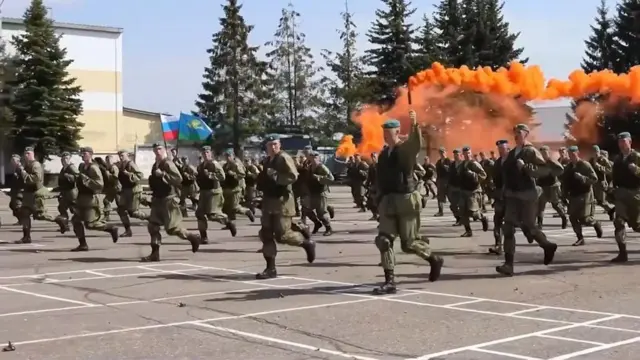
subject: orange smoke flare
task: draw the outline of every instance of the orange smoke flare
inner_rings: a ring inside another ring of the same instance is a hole
[[[346,158],[355,154],[357,150],[355,145],[353,142],[353,135],[344,135],[340,141],[338,146],[336,150],[336,156],[339,157]]]

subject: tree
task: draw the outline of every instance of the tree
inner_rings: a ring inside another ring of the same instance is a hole
[[[274,39],[266,44],[272,49],[267,53],[271,75],[271,91],[272,101],[271,108],[274,118],[273,125],[286,125],[298,128],[302,131],[308,132],[313,131],[317,123],[318,113],[322,105],[322,89],[319,74],[322,69],[315,64],[311,50],[305,43],[305,34],[301,32],[299,22],[300,15],[290,2],[287,8],[283,8],[277,29],[274,35]]]
[[[415,41],[414,36],[416,32],[409,19],[415,12],[409,0],[382,0],[385,6],[384,10],[380,9],[376,10],[376,19],[367,34],[368,40],[373,47],[366,51],[365,64],[373,70],[366,73],[370,76],[369,83],[372,93],[376,95],[369,100],[385,105],[393,103],[397,94],[397,88],[406,84],[408,80],[416,71],[410,64],[414,57],[414,51],[412,46]]]
[[[80,132],[84,125],[76,119],[82,112],[82,101],[79,97],[83,89],[75,85],[75,78],[70,77],[67,69],[74,60],[66,59],[66,50],[60,46],[60,37],[55,34],[52,20],[48,18],[47,10],[42,0],[32,0],[31,4],[24,14],[25,33],[13,37],[12,43],[16,51],[15,65],[17,74],[12,84],[13,90],[13,98],[11,102],[11,109],[16,119],[8,132],[14,139],[15,152],[22,152],[26,146],[35,146],[35,150],[41,160],[63,151],[73,151],[78,149],[78,141],[82,139]]]
[[[209,66],[204,70],[202,87],[203,91],[195,102],[199,115],[205,118],[211,125],[218,126],[214,141],[219,145],[225,145],[232,142],[236,154],[240,155],[240,142],[249,135],[262,133],[262,120],[265,115],[264,106],[266,87],[266,63],[259,60],[256,54],[260,47],[248,45],[248,37],[253,29],[252,25],[247,25],[241,13],[242,6],[238,4],[238,0],[228,0],[222,7],[225,15],[219,19],[221,29],[212,35],[212,47],[206,51],[209,55]]]
[[[356,46],[356,39],[358,35],[356,31],[356,26],[353,21],[353,16],[349,11],[345,2],[345,10],[342,14],[343,28],[338,31],[342,46],[342,52],[332,52],[328,50],[323,50],[322,55],[326,62],[327,68],[331,71],[332,77],[326,76],[323,80],[328,90],[328,98],[325,104],[324,133],[330,135],[337,132],[352,133],[358,129],[351,120],[351,116],[360,106],[365,98],[363,59],[358,53]]]
[[[415,54],[413,60],[414,68],[422,70],[430,67],[435,62],[443,62],[443,56],[441,49],[438,45],[439,38],[434,24],[426,14],[422,17],[423,24],[418,35],[417,34]]]
[[[614,44],[612,21],[609,15],[609,11],[605,0],[601,0],[597,10],[597,16],[595,19],[595,24],[590,26],[592,34],[584,41],[585,45],[585,52],[581,66],[584,71],[589,73],[606,69],[612,69],[615,63]]]
[[[461,6],[459,0],[441,0],[441,2],[435,6],[435,11],[433,17],[433,25],[438,34],[437,40],[437,44],[439,51],[442,55],[442,59],[443,65],[450,67],[458,67],[470,63],[470,59],[465,58],[464,48],[460,42],[466,37],[463,33],[464,19]]]
[[[509,23],[504,18],[503,13],[504,3],[497,0],[477,0],[478,16],[475,18],[477,23],[477,35],[474,45],[474,50],[478,55],[478,66],[487,66],[495,70],[501,67],[505,67],[514,61],[518,61],[524,64],[528,63],[528,58],[521,58],[525,48],[518,48],[515,44],[520,34],[511,32]]]
[[[616,73],[627,73],[632,66],[640,63],[640,20],[638,16],[640,13],[640,0],[625,0],[618,3],[616,7],[616,15],[613,21],[613,51],[614,55],[613,68]]]
[[[15,82],[15,73],[14,58],[9,55],[6,50],[6,43],[0,39],[0,143],[7,144],[4,140],[14,125],[15,118],[10,106],[13,96],[12,84]]]

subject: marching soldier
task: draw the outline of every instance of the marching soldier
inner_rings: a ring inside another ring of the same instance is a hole
[[[277,277],[276,263],[277,247],[276,242],[303,248],[306,253],[308,262],[312,263],[316,256],[316,245],[314,241],[307,239],[300,233],[292,229],[292,220],[295,215],[295,210],[292,187],[298,176],[296,166],[293,159],[281,149],[280,141],[274,134],[267,138],[266,150],[268,155],[263,164],[264,169],[259,175],[257,181],[257,188],[263,193],[260,238],[263,244],[262,253],[267,266],[263,272],[256,274],[256,279],[267,279]]]
[[[167,235],[180,237],[178,238],[189,241],[191,245],[192,252],[197,252],[199,248],[201,240],[199,236],[188,231],[183,227],[179,201],[176,189],[182,185],[182,178],[176,164],[168,159],[166,150],[162,144],[153,144],[153,150],[156,157],[156,161],[152,167],[149,179],[149,186],[152,192],[151,209],[147,226],[150,237],[151,254],[142,258],[141,261],[146,262],[154,262],[160,260],[160,252],[161,238],[160,230],[163,226]]]
[[[592,186],[597,183],[598,179],[597,174],[588,162],[580,158],[579,150],[577,146],[572,146],[568,149],[571,162],[566,166],[562,177],[563,189],[566,193],[566,197],[568,201],[569,218],[573,229],[577,237],[577,241],[572,246],[581,246],[585,244],[582,228],[583,225],[593,226],[598,238],[602,238],[603,232],[600,222],[594,219],[595,205],[595,201]]]
[[[119,169],[117,163],[113,161],[113,156],[109,155],[105,157],[106,160],[104,165],[105,167],[103,174],[105,175],[103,192],[104,198],[103,202],[104,206],[104,210],[105,220],[109,222],[110,218],[112,204],[116,199],[121,190],[121,186],[119,180]]]
[[[558,245],[549,241],[543,231],[536,226],[536,219],[538,212],[537,202],[539,195],[535,179],[548,172],[545,160],[539,152],[527,139],[530,131],[526,124],[518,124],[514,128],[516,146],[510,151],[503,163],[505,214],[503,227],[505,263],[495,268],[498,273],[508,276],[512,276],[514,271],[515,244],[515,230],[518,225],[526,235],[533,239],[544,251],[544,265],[552,263]]]
[[[295,157],[294,162],[299,176],[293,184],[293,188],[294,202],[295,212],[296,216],[301,216],[304,223],[306,221],[306,217],[304,209],[306,205],[305,201],[307,198],[308,192],[305,187],[304,180],[306,177],[307,168],[304,154],[299,156]],[[303,152],[311,151],[311,146],[306,146]]]
[[[20,208],[22,207],[24,186],[24,180],[21,175],[21,159],[19,154],[13,154],[11,164],[13,168],[14,174],[13,181],[10,190],[9,194],[10,200],[9,207],[12,212],[13,216],[18,220],[17,225],[21,225]]]
[[[247,208],[241,206],[242,194],[242,186],[241,181],[245,176],[245,169],[241,162],[236,159],[232,150],[228,150],[225,154],[226,158],[226,163],[222,166],[225,173],[225,178],[222,183],[224,202],[222,211],[226,214],[230,222],[234,222],[236,219],[236,214],[243,214],[248,217],[251,222],[255,222],[255,218],[252,212]]]
[[[149,216],[140,210],[142,191],[141,181],[144,175],[133,161],[130,160],[128,151],[120,150],[118,154],[120,160],[118,177],[122,189],[116,200],[118,208],[118,213],[125,230],[121,237],[132,237],[130,216],[131,217],[141,220],[148,220]]]
[[[459,211],[460,197],[460,183],[459,168],[462,163],[462,160],[460,156],[460,149],[453,149],[453,160],[450,165],[447,177],[448,182],[447,185],[448,195],[448,199],[450,203],[450,209],[456,221],[453,226],[458,226],[462,225]]]
[[[615,210],[607,200],[607,194],[609,186],[608,178],[612,171],[612,162],[602,154],[598,145],[593,145],[593,151],[594,153],[589,162],[596,173],[598,180],[593,186],[593,191],[595,199],[597,205],[603,208],[607,213],[610,219],[613,221]]]
[[[396,120],[388,120],[383,124],[384,138],[387,145],[379,155],[377,179],[380,215],[379,224],[379,232],[375,239],[375,243],[381,255],[381,264],[384,271],[385,282],[378,288],[374,290],[374,294],[396,293],[396,288],[394,272],[395,264],[394,241],[399,236],[402,251],[414,254],[429,262],[431,269],[429,276],[430,281],[438,281],[443,263],[443,259],[431,253],[428,243],[422,239],[418,232],[418,221],[420,205],[420,196],[416,190],[416,185],[413,175],[413,171],[417,155],[422,147],[422,139],[415,112],[411,110],[410,115],[412,122],[410,133],[405,141],[400,140],[400,122]]]
[[[421,208],[425,208],[427,204],[427,195],[428,193],[423,179],[426,173],[425,169],[416,161],[414,168],[414,175],[417,185],[417,190],[421,196]]]
[[[496,144],[498,151],[500,157],[493,161],[493,196],[492,194],[494,211],[493,222],[494,225],[493,232],[495,242],[493,247],[488,250],[489,254],[502,255],[502,235],[501,230],[505,214],[505,207],[503,191],[504,185],[505,184],[503,166],[506,159],[509,153],[509,145],[507,140],[498,140]]]
[[[424,184],[426,189],[427,197],[430,193],[432,199],[437,199],[437,190],[435,181],[436,175],[437,170],[435,165],[430,160],[429,156],[425,156],[424,161],[422,166],[425,170],[425,174],[423,177]]]
[[[202,146],[202,156],[203,160],[198,166],[197,170],[196,181],[200,189],[199,201],[196,210],[196,215],[199,233],[203,243],[208,243],[208,237],[207,233],[208,225],[208,221],[217,222],[225,226],[230,231],[231,235],[235,237],[237,233],[237,229],[234,223],[230,221],[226,214],[222,212],[222,208],[224,201],[223,192],[221,184],[225,179],[225,173],[221,165],[213,159],[212,151],[210,146]]]
[[[550,203],[552,207],[560,217],[562,222],[562,229],[567,228],[567,219],[564,208],[561,206],[561,202],[564,197],[563,190],[564,182],[559,181],[559,177],[563,175],[564,167],[559,162],[551,158],[549,148],[548,146],[542,146],[540,149],[540,153],[545,161],[546,162],[546,166],[549,170],[548,174],[537,179],[537,185],[543,190],[538,200],[538,210],[537,221],[538,227],[542,228],[545,209],[547,203]]]
[[[114,243],[118,242],[118,228],[106,224],[104,216],[102,192],[104,185],[103,175],[99,166],[93,159],[93,149],[89,147],[80,148],[81,157],[83,162],[78,166],[78,175],[76,178],[76,186],[78,190],[78,195],[76,203],[76,207],[71,220],[74,232],[80,245],[70,251],[76,252],[89,250],[86,239],[85,230],[92,230],[106,232],[110,234]]]
[[[333,175],[327,167],[322,162],[319,153],[311,153],[312,162],[309,167],[306,182],[306,187],[309,191],[308,208],[304,209],[307,213],[307,217],[314,223],[314,227],[312,233],[316,234],[323,225],[325,228],[324,236],[328,236],[333,233],[327,207],[328,201],[327,193],[328,191],[328,186],[334,179]]]
[[[480,161],[479,162],[482,167],[487,175],[487,178],[481,182],[481,186],[483,195],[482,202],[482,208],[483,212],[486,212],[486,203],[484,200],[484,196],[486,195],[487,200],[490,204],[493,200],[494,186],[493,182],[493,178],[494,170],[493,172],[494,161],[486,156],[485,152],[479,152]]]
[[[372,212],[372,216],[369,220],[378,220],[378,211],[376,183],[377,175],[377,161],[378,157],[376,153],[372,153],[370,159],[371,163],[368,169],[367,179],[365,183],[366,192],[367,196],[367,208]]]
[[[63,152],[61,158],[61,163],[62,167],[59,174],[58,183],[59,192],[58,201],[58,211],[60,216],[69,219],[69,210],[73,213],[77,196],[76,178],[79,174],[77,167],[71,163],[71,154],[68,152]]]
[[[197,195],[199,191],[197,181],[196,183],[197,170],[194,166],[190,164],[188,157],[184,156],[180,158],[180,165],[179,170],[182,177],[182,185],[180,191],[180,205],[182,216],[187,217],[188,215],[186,201],[190,200],[192,205],[192,209],[196,209],[198,201]]]
[[[466,145],[463,149],[463,161],[459,166],[457,175],[459,179],[459,197],[458,214],[465,230],[461,237],[472,237],[473,233],[470,224],[470,218],[475,221],[480,220],[482,223],[483,232],[488,230],[488,221],[485,215],[481,213],[482,203],[482,191],[481,184],[487,177],[486,173],[481,164],[474,159],[471,148]]]
[[[255,200],[257,196],[256,184],[256,180],[258,175],[260,171],[258,167],[254,163],[253,159],[249,158],[245,158],[245,168],[246,172],[245,177],[246,186],[245,197],[245,202],[251,213],[255,215]]]
[[[368,165],[361,158],[360,154],[354,154],[353,161],[348,168],[347,172],[347,176],[351,190],[351,192],[356,208],[360,208],[360,212],[364,212],[366,211],[364,195],[364,184],[366,181],[366,177],[368,173]]]
[[[444,147],[440,147],[439,151],[440,157],[436,163],[436,181],[437,191],[438,211],[434,216],[443,216],[444,205],[447,201],[448,197],[448,187],[449,173],[452,162],[446,155],[446,150]]]
[[[24,154],[24,164],[19,165],[18,172],[24,183],[23,201],[20,207],[20,222],[23,228],[23,238],[16,243],[31,243],[31,216],[35,220],[51,222],[58,224],[61,233],[65,233],[69,229],[67,220],[61,217],[54,217],[47,213],[45,203],[49,191],[44,185],[44,170],[42,164],[35,159],[34,149],[31,147],[26,147]]]
[[[626,245],[626,230],[625,223],[635,231],[640,231],[640,154],[632,148],[632,141],[630,132],[623,132],[618,135],[618,146],[621,152],[616,158],[613,164],[612,175],[615,203],[614,232],[619,251],[619,254],[611,261],[617,263],[628,262],[628,255]]]

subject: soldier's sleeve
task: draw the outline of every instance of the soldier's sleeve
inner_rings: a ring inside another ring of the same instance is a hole
[[[236,170],[238,178],[244,178],[246,175],[246,169],[242,163],[238,162],[236,164]]]
[[[67,172],[65,172],[64,176],[68,181],[73,182],[74,182],[79,172],[77,168],[74,164],[70,164],[68,167]]]
[[[173,161],[165,161],[164,172],[162,177],[162,181],[173,186],[181,186],[182,182],[182,176],[179,170],[176,165]]]
[[[117,166],[113,165],[111,167],[110,176],[117,179],[119,175],[119,168]]]
[[[319,177],[319,179],[320,183],[325,184],[330,184],[334,179],[334,177],[330,170],[323,164],[320,165],[321,173],[322,173]]]
[[[211,179],[219,181],[224,181],[226,178],[226,174],[223,168],[218,162],[214,160],[212,162],[214,166],[214,171],[209,175]]]
[[[138,182],[144,178],[144,175],[135,162],[129,162],[130,169],[131,171],[130,175],[129,175],[132,182]]]
[[[471,164],[471,170],[476,173],[477,176],[479,180],[484,180],[487,178],[487,174],[482,165],[476,161],[472,161]]]
[[[87,175],[82,177],[81,181],[82,181],[83,185],[96,192],[98,192],[102,190],[104,186],[104,181],[101,170],[97,164],[91,164],[87,170]]]
[[[549,169],[550,174],[557,177],[562,175],[564,171],[564,166],[560,164],[557,160],[552,159],[547,165]]]
[[[583,167],[583,174],[585,177],[585,182],[592,185],[598,182],[598,178],[596,173],[594,169],[589,162],[585,161],[582,161]]]
[[[610,175],[612,172],[612,162],[605,158],[600,158],[598,162],[602,168],[601,171],[606,175]]]
[[[38,162],[34,162],[31,169],[32,169],[31,173],[27,172],[24,168],[22,171],[22,177],[25,185],[33,185],[38,184],[43,182],[44,178],[44,171],[42,165]]]
[[[294,183],[298,177],[298,172],[295,164],[293,160],[290,156],[281,156],[278,164],[277,173],[275,180],[279,185],[289,185]]]
[[[412,168],[416,161],[416,157],[419,153],[423,145],[423,141],[421,132],[418,124],[411,125],[411,128],[407,140],[400,144],[399,150],[402,159],[407,159],[406,165],[411,168]]]
[[[550,174],[550,167],[546,163],[540,152],[533,146],[527,146],[521,151],[526,151],[527,153],[522,155],[526,155],[525,160],[524,171],[530,176],[535,178],[545,176]]]

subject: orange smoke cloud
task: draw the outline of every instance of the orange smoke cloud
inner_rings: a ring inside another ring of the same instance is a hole
[[[353,141],[353,135],[344,135],[340,141],[338,146],[336,150],[336,156],[346,158],[355,154],[357,150],[355,145]]]

